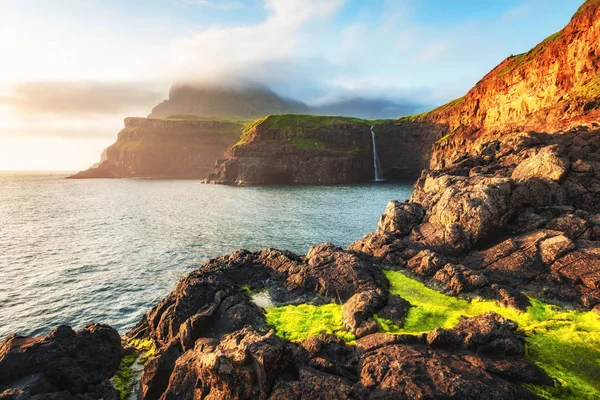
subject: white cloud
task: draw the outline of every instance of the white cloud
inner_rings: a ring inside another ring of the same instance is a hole
[[[450,40],[440,40],[440,41],[428,43],[417,53],[416,57],[418,61],[423,62],[432,62],[437,60],[441,58],[450,50],[452,43]]]
[[[301,59],[306,56],[305,47],[309,45],[311,35],[315,35],[314,31],[305,28],[325,21],[341,7],[343,0],[264,0],[264,6],[268,13],[266,20],[256,25],[229,27],[213,27],[188,35],[177,37],[167,45],[155,48],[157,71],[157,78],[169,77],[176,81],[227,81],[234,77],[241,79],[255,79],[255,74],[260,72],[261,66],[277,64],[284,68],[276,74],[284,74],[288,68],[293,69],[294,60]],[[271,76],[273,80],[278,76]]]
[[[176,4],[184,7],[195,6],[200,6],[210,8],[224,9],[226,10],[238,8],[244,8],[245,4],[240,1],[233,1],[211,0],[176,0]]]

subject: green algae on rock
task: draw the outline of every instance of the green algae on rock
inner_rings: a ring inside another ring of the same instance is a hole
[[[408,277],[399,272],[385,271],[391,285],[390,291],[410,302],[412,306],[408,314],[404,327],[400,328],[387,321],[377,318],[383,330],[389,333],[423,333],[439,327],[452,328],[462,317],[473,317],[489,311],[493,311],[518,323],[519,327],[526,335],[527,357],[543,369],[553,378],[557,380],[557,385],[549,388],[531,385],[526,387],[543,398],[552,399],[595,399],[600,397],[600,315],[594,312],[583,312],[572,310],[564,310],[556,306],[544,303],[534,298],[530,298],[531,304],[525,313],[500,305],[492,301],[477,299],[468,300],[445,295],[427,287],[422,283]]]
[[[306,304],[300,305],[290,305],[281,307],[271,308],[266,310],[266,320],[269,325],[273,327],[277,335],[293,342],[299,342],[311,336],[317,336],[322,333],[333,334],[348,342],[356,341],[356,337],[351,333],[344,330],[342,323],[342,306],[337,304],[329,304],[317,306]]]

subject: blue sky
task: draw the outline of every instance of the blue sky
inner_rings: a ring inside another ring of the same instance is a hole
[[[56,152],[60,167],[81,168],[114,139],[124,117],[130,115],[147,115],[152,107],[167,96],[169,85],[175,82],[232,83],[250,81],[265,83],[281,94],[315,104],[348,97],[384,98],[419,106],[424,110],[461,96],[490,70],[509,55],[523,52],[566,25],[583,0],[151,0],[142,2],[130,0],[0,0],[0,51],[4,55],[0,67],[0,149],[20,142],[25,150],[33,143],[53,141],[70,144]],[[20,159],[18,153],[0,150],[0,169],[6,169]],[[74,146],[79,149],[70,165],[62,155]],[[43,159],[36,168],[46,168]]]

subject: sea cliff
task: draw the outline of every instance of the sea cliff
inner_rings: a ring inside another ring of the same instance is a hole
[[[230,148],[225,159],[217,165],[207,178],[207,182],[230,184],[297,184],[367,182],[375,179],[373,144],[374,140],[384,180],[415,180],[427,162],[432,144],[445,133],[445,127],[427,121],[417,122],[406,119],[373,121],[344,117],[297,115],[273,115],[255,121],[246,127],[241,140]]]
[[[182,117],[175,117],[168,119],[134,118],[125,118],[125,127],[119,133],[116,142],[105,150],[100,163],[71,177],[72,178],[113,178],[136,177],[171,178],[190,178],[203,179],[213,167],[218,159],[222,158],[226,148],[239,139],[243,126],[240,122]]]

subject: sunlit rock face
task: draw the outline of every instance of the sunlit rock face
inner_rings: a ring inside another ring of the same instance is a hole
[[[168,119],[125,118],[125,128],[120,131],[116,142],[105,150],[100,163],[87,170],[74,175],[73,178],[106,178],[139,177],[190,178],[204,179],[217,160],[222,158],[227,148],[239,138],[244,124],[238,122],[201,120],[182,116]]]
[[[567,129],[580,123],[597,119],[600,113],[600,8],[597,1],[591,0],[583,5],[564,29],[550,36],[527,53],[509,57],[487,75],[464,97],[431,113],[428,117],[435,121],[447,123],[451,130],[460,127],[466,127],[491,130],[499,128],[505,131],[509,127],[529,129],[540,131],[555,131],[561,129]]]

